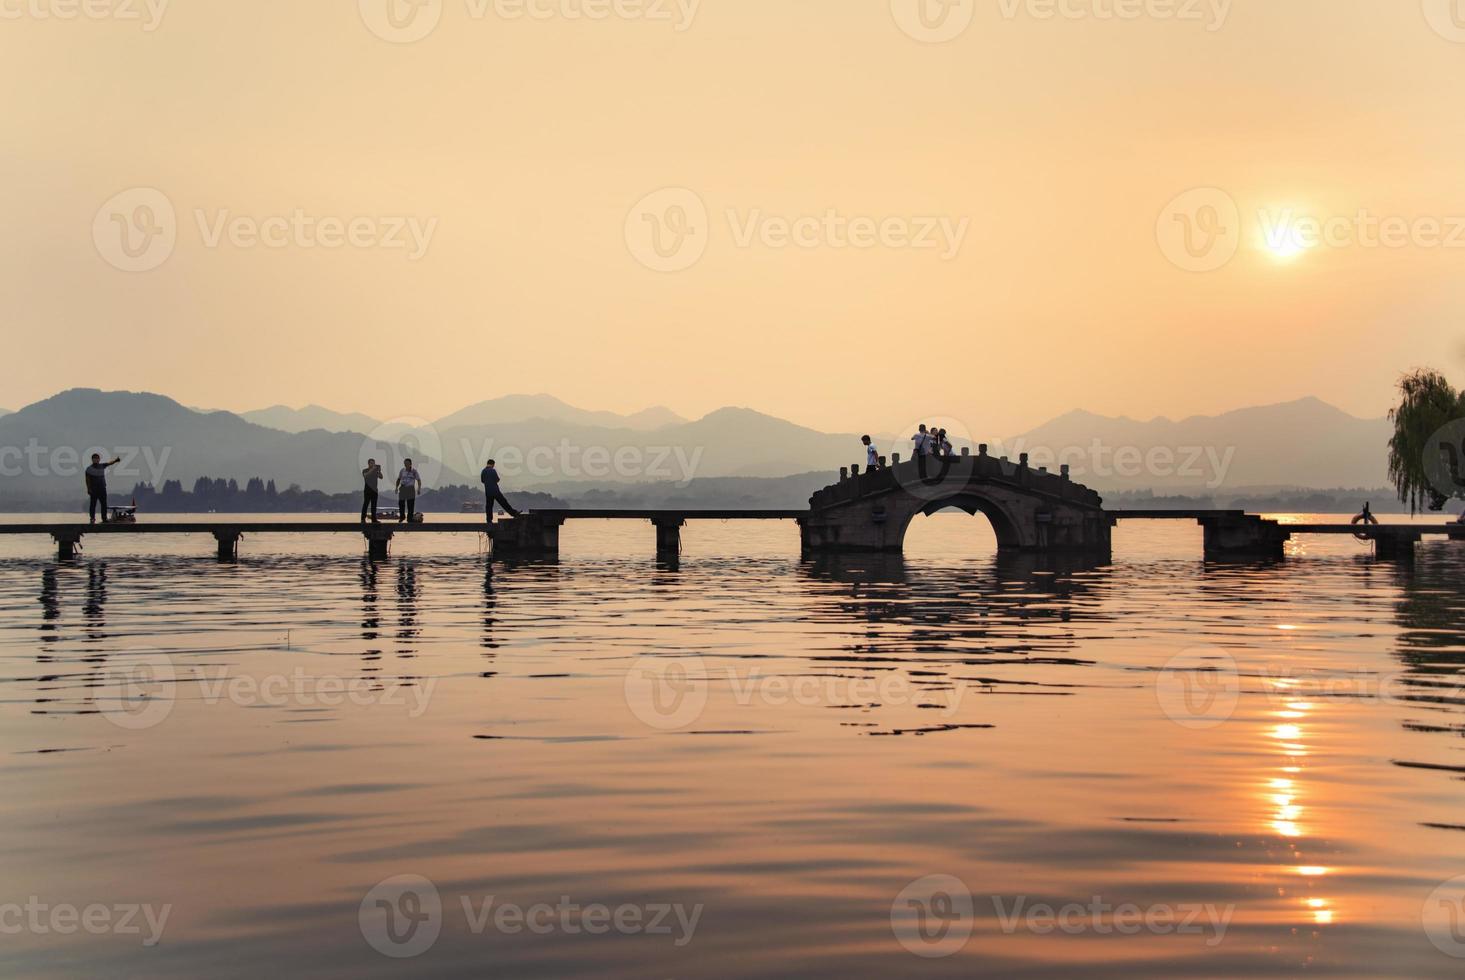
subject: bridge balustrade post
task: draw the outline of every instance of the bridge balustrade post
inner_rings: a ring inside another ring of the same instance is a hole
[[[969,446],[965,446],[961,448],[960,455],[964,458],[968,457],[971,455]]]
[[[979,444],[978,451],[979,456],[983,457],[987,457],[989,448],[987,443]]]
[[[899,466],[901,461],[901,457],[900,453],[896,452],[891,454],[892,466]]]
[[[849,478],[849,471],[848,467],[840,467],[840,482],[846,482]]]
[[[1070,480],[1071,469],[1069,464],[1062,464],[1060,468],[1060,474],[1063,480],[1067,481]]]

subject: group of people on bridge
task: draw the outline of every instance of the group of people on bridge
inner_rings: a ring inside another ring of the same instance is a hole
[[[407,458],[395,481],[395,488],[398,498],[397,523],[412,523],[415,517],[417,497],[423,488],[422,479],[411,458]],[[501,479],[496,469],[496,460],[489,459],[479,475],[485,491],[487,522],[493,524],[495,504],[499,505],[510,517],[517,517],[520,513],[507,499],[501,489]],[[379,493],[379,483],[383,475],[382,466],[374,459],[369,459],[362,473],[364,483],[361,522],[379,523],[377,512]]]
[[[102,524],[108,523],[107,469],[120,463],[120,457],[104,463],[100,454],[93,453],[84,474],[89,503],[89,521],[97,524],[99,510]],[[413,522],[416,512],[416,500],[423,487],[423,481],[411,458],[407,458],[396,477],[395,490],[398,498],[397,523]],[[378,516],[379,485],[384,475],[382,467],[375,459],[368,459],[366,467],[361,471],[364,484],[360,522],[380,523]],[[489,459],[479,475],[485,492],[487,521],[493,523],[495,505],[501,506],[511,518],[520,514],[503,494],[495,460]]]
[[[927,459],[951,459],[955,454],[946,430],[932,425],[920,424],[917,433],[911,437],[913,445],[913,458],[924,475]],[[867,471],[874,471],[883,468],[884,464],[878,450],[871,436],[867,434],[862,437],[861,441],[866,451]]]

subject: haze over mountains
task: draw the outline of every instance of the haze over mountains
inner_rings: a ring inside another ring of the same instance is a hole
[[[200,476],[246,480],[253,476],[330,492],[355,490],[366,454],[394,468],[410,454],[429,485],[473,484],[484,459],[494,455],[512,489],[650,483],[684,484],[692,479],[783,478],[807,473],[811,488],[826,482],[839,467],[863,460],[857,433],[822,433],[745,408],[723,408],[691,422],[662,407],[627,415],[581,409],[548,395],[506,396],[476,404],[432,423],[380,420],[312,405],[297,410],[281,406],[244,413],[193,410],[161,395],[74,389],[0,417],[0,503],[71,500],[80,492],[80,460],[95,447],[129,457],[110,480],[114,492],[125,492],[137,481],[181,480],[187,487]],[[1202,493],[1222,487],[1376,487],[1384,484],[1389,423],[1383,419],[1359,419],[1313,398],[1181,420],[1110,418],[1076,410],[1003,442],[992,440],[993,455],[1031,454],[1033,466],[1071,465],[1075,478],[1101,490],[1140,489]],[[876,434],[882,452],[909,455],[909,433]]]
[[[682,423],[686,420],[665,407],[657,406],[626,416],[607,411],[590,411],[576,408],[551,395],[509,395],[477,403],[433,423],[439,429],[508,424],[536,419],[549,419],[581,425],[631,429],[637,431],[649,431],[667,425]],[[313,404],[297,409],[282,405],[239,413],[247,421],[286,432],[299,433],[314,429],[336,432],[372,433],[379,428],[393,424],[359,413],[343,413]]]

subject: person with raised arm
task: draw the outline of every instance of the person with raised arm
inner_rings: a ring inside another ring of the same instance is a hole
[[[100,454],[92,453],[91,463],[85,470],[85,480],[89,501],[89,522],[95,524],[97,520],[97,510],[100,505],[102,523],[108,523],[108,493],[106,479],[107,469],[121,462],[119,457],[106,463],[102,463]]]

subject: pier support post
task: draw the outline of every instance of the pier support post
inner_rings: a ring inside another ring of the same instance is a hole
[[[389,557],[389,544],[393,536],[393,531],[384,527],[372,526],[362,530],[367,541],[369,559],[374,561],[385,560]]]
[[[681,552],[681,529],[685,522],[682,518],[659,518],[652,521],[656,530],[656,554],[658,559],[674,559],[679,557]]]
[[[1251,514],[1243,517],[1226,517],[1203,520],[1205,557],[1210,558],[1282,558],[1285,554],[1285,544],[1292,536],[1279,522],[1264,520]]]
[[[489,530],[495,557],[558,558],[560,530],[565,518],[531,513],[497,522]]]
[[[80,542],[81,534],[77,531],[67,533],[53,533],[53,538],[57,546],[57,554],[58,560],[69,561],[75,558],[76,549]]]
[[[1408,534],[1386,533],[1375,537],[1375,556],[1381,560],[1400,561],[1409,561],[1413,559],[1415,552],[1416,537]]]
[[[213,532],[217,545],[217,555],[220,562],[231,562],[237,560],[238,548],[238,543],[243,534],[239,531],[217,530]]]

